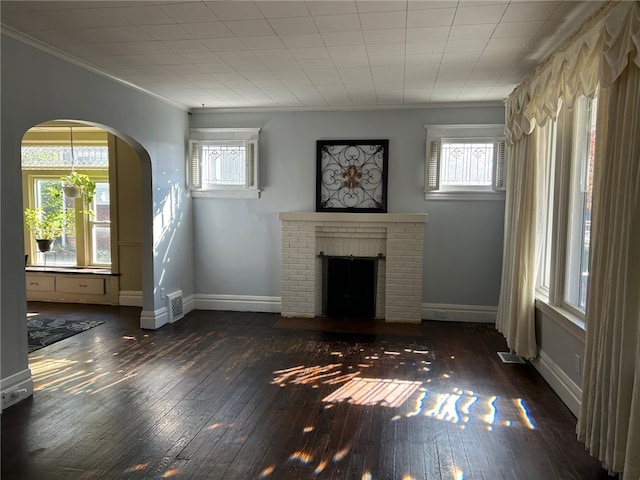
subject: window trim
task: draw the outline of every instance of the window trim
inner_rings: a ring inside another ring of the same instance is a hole
[[[493,201],[504,201],[505,197],[506,171],[506,146],[504,142],[504,124],[460,124],[458,125],[423,125],[427,132],[426,144],[424,190],[426,200]],[[441,149],[441,143],[443,139],[450,140],[481,140],[485,142],[493,141],[495,145],[494,150],[494,159],[492,167],[492,184],[485,186],[440,186],[440,166],[439,157]]]
[[[258,199],[261,193],[258,180],[259,165],[258,161],[259,141],[260,128],[195,128],[190,130],[189,154],[186,170],[189,189],[193,198],[235,198]],[[226,141],[234,145],[242,144],[252,151],[246,155],[245,164],[246,174],[245,185],[217,185],[209,184],[202,186],[202,161],[200,153],[202,145],[224,145]]]

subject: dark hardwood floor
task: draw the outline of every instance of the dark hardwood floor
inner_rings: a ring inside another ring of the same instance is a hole
[[[401,330],[402,335],[377,334],[375,326],[366,333],[331,333],[331,321],[322,321],[322,330],[298,330],[290,321],[285,328],[273,328],[279,318],[276,314],[194,311],[178,322],[155,331],[140,330],[138,308],[29,303],[29,311],[48,316],[105,320],[104,324],[32,353],[29,358],[35,385],[35,396],[4,411],[1,420],[1,479],[257,479],[346,479],[369,480],[452,479],[585,480],[610,478],[575,439],[575,419],[531,365],[503,364],[495,352],[507,350],[501,336],[491,325],[426,322],[417,330]]]

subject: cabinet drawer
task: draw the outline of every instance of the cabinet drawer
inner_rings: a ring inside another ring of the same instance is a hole
[[[72,276],[70,277],[62,277],[58,278],[57,291],[65,293],[73,293],[96,294],[101,295],[105,293],[104,278],[89,278]]]
[[[26,291],[51,292],[55,291],[55,277],[51,276],[47,276],[27,275],[26,280]]]

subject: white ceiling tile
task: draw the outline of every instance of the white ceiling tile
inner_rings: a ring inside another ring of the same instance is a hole
[[[395,12],[373,13],[368,13],[360,14],[360,20],[363,30],[391,29],[398,28],[405,28],[407,25],[407,19],[405,11],[393,11]]]
[[[404,92],[401,90],[382,90],[380,91],[376,90],[376,95],[377,103],[383,105],[401,105],[404,97]]]
[[[237,71],[247,76],[260,76],[269,72],[266,66],[259,59],[253,62],[233,62],[233,68]]]
[[[331,71],[335,70],[333,62],[330,58],[312,58],[308,59],[298,59],[297,61],[300,66],[307,74],[311,71],[322,69],[331,70]]]
[[[361,28],[359,15],[355,14],[350,14],[346,15],[334,15],[320,16],[312,17],[319,32],[324,33],[357,31]]]
[[[149,60],[155,64],[162,65],[181,65],[188,64],[189,60],[182,55],[178,54],[151,54],[146,56]]]
[[[236,73],[235,69],[229,65],[225,63],[217,63],[207,64],[199,63],[198,65],[201,70],[208,73],[213,75],[223,73]]]
[[[342,67],[337,69],[339,74],[342,78],[349,77],[370,77],[371,73],[370,69],[366,67]]]
[[[364,45],[364,41],[363,32],[359,30],[360,31],[346,32],[321,33],[321,39],[327,47],[332,46],[351,46]]]
[[[442,0],[438,1],[434,0],[433,1],[417,0],[409,0],[408,3],[408,7],[407,7],[409,11],[413,10],[436,9],[441,9],[451,7],[453,1],[449,0]]]
[[[284,1],[270,1],[260,1],[255,4],[267,19],[275,18],[298,17],[308,16],[310,14],[304,2]]]
[[[489,40],[486,45],[486,51],[489,52],[493,51],[508,52],[517,52],[529,47],[531,44],[531,37],[513,37],[509,38],[494,38]]]
[[[399,55],[403,56],[405,53],[405,45],[400,43],[395,44],[377,45],[366,45],[367,51],[369,56],[374,56],[378,55],[382,56],[395,55]]]
[[[98,66],[109,67],[134,66],[156,65],[157,63],[152,59],[145,55],[108,55],[110,56],[92,57],[86,60]]]
[[[296,78],[307,78],[306,73],[301,69],[288,69],[286,70],[273,70],[272,72],[274,76],[281,80]]]
[[[340,47],[327,47],[331,57],[336,58],[354,57],[367,56],[367,49],[363,46],[344,46]]]
[[[205,52],[209,50],[203,43],[198,40],[173,40],[163,42],[166,46],[172,50],[177,53],[200,52]]]
[[[426,65],[424,66],[433,65],[438,65],[442,62],[443,54],[441,53],[431,53],[427,54],[420,54],[406,55],[405,60],[405,65]]]
[[[479,60],[481,53],[479,52],[445,52],[442,56],[441,61],[443,65],[451,63],[458,63],[475,64]]]
[[[321,88],[329,86],[342,85],[342,79],[338,76],[336,77],[322,77],[312,78],[312,80],[317,87],[317,88]]]
[[[537,22],[514,22],[506,23],[502,22],[498,24],[492,38],[495,38],[525,36],[533,36],[544,26],[544,22],[539,21]]]
[[[247,50],[247,48],[241,40],[237,38],[218,38],[214,39],[204,39],[200,42],[213,52],[238,51]]]
[[[269,61],[267,66],[274,74],[280,78],[276,72],[289,71],[299,71],[303,73],[299,66],[298,62],[293,59],[274,59]],[[261,51],[256,53],[262,53]]]
[[[325,46],[322,37],[317,33],[312,34],[288,35],[283,35],[279,37],[288,48],[304,48],[321,47]]]
[[[392,55],[383,56],[381,55],[377,55],[369,58],[370,65],[378,67],[399,66],[404,66],[404,56]]]
[[[176,40],[193,39],[193,36],[190,34],[179,25],[175,24],[171,25],[152,25],[140,27],[156,40]]]
[[[194,23],[218,21],[218,19],[211,9],[209,9],[203,2],[181,2],[167,5],[160,4],[159,7],[162,11],[177,23]]]
[[[487,39],[489,39],[495,30],[497,25],[497,21],[494,23],[490,23],[475,25],[452,25],[449,36],[449,40]]]
[[[254,49],[253,53],[264,62],[268,62],[268,65],[272,65],[279,61],[286,61],[295,64],[295,61],[289,50],[285,49],[276,49],[260,50]]]
[[[218,52],[218,56],[231,65],[245,63],[249,62],[253,62],[258,63],[259,59],[252,52],[248,51],[228,51],[226,52]]]
[[[220,63],[223,61],[217,55],[209,51],[205,52],[186,52],[181,54],[187,61],[198,64],[207,64]]]
[[[249,49],[254,50],[268,50],[283,49],[286,47],[282,42],[279,37],[275,36],[257,36],[253,37],[239,38]]]
[[[482,52],[485,48],[488,42],[487,40],[455,40],[453,41],[448,41],[445,48],[445,53],[470,52]]]
[[[376,44],[399,43],[404,43],[406,39],[406,29],[383,29],[379,30],[368,30],[364,31],[365,42],[368,44]]]
[[[300,35],[318,33],[313,19],[310,17],[283,18],[279,19],[274,19],[268,20],[278,35]]]
[[[306,2],[305,2],[308,9],[313,16],[324,15],[347,14],[356,13],[358,12],[356,1],[346,0],[323,1],[311,0]]]
[[[231,20],[237,20],[260,19],[265,17],[252,1],[213,1],[211,2],[204,2],[214,13],[218,18],[224,21]]]
[[[430,65],[407,65],[405,69],[405,76],[435,76],[439,69],[439,65],[432,64]]]
[[[151,5],[144,5],[146,6],[127,7],[123,6],[122,8],[114,10],[134,24],[139,25],[170,24],[175,22],[158,7]]]
[[[252,20],[246,20],[226,21],[225,24],[235,35],[240,37],[259,36],[268,36],[275,35],[275,33],[268,22],[262,19],[256,19]]]
[[[478,6],[459,7],[456,12],[453,24],[458,25],[496,24],[506,10],[506,5],[499,4],[501,5],[492,5],[486,6],[484,5]]]
[[[155,38],[144,27],[130,26],[122,26],[118,27],[103,27],[86,29],[90,31],[94,39],[99,39],[100,42],[130,42],[152,40]]]
[[[443,63],[440,65],[439,72],[442,73],[456,73],[469,75],[474,69],[475,63],[469,62],[462,62],[458,63]]]
[[[450,26],[453,20],[457,9],[454,8],[442,8],[444,9],[415,10],[408,13],[407,20],[407,27],[419,27],[442,26]]]
[[[294,58],[299,59],[315,59],[330,58],[328,50],[324,47],[317,47],[313,48],[305,48],[289,49]]]
[[[438,26],[434,27],[423,27],[407,28],[407,43],[418,43],[436,41],[446,41],[449,36],[450,26]]]
[[[332,59],[334,64],[336,68],[347,67],[369,67],[369,59],[366,57],[350,57],[348,58],[336,58]]]
[[[339,75],[336,69],[332,67],[320,68],[304,68],[304,70],[307,75],[314,83],[321,79],[340,79]]]
[[[400,11],[405,12],[407,8],[407,2],[403,0],[390,0],[392,1],[378,0],[374,1],[368,0],[359,0],[355,3],[357,3],[358,10],[360,13],[375,12],[385,12]]]
[[[504,22],[517,22],[540,21],[544,21],[550,18],[554,11],[557,9],[560,2],[554,1],[524,2],[511,2],[504,13],[502,20]]]
[[[406,48],[406,55],[419,55],[440,53],[444,52],[446,44],[444,41],[432,41],[434,42],[418,43],[407,43]]]
[[[233,37],[235,35],[226,26],[223,22],[201,22],[199,23],[195,23],[183,24],[182,27],[194,37],[198,39],[219,38]]]

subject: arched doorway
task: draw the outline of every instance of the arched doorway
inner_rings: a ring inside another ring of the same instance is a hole
[[[57,293],[54,281],[44,286],[37,285],[36,291],[30,291],[27,281],[27,299],[63,302],[98,303],[143,306],[144,291],[153,296],[153,285],[145,285],[144,278],[153,278],[151,262],[144,262],[144,251],[151,251],[152,239],[150,230],[144,228],[145,209],[151,205],[151,188],[150,159],[145,149],[133,139],[108,127],[84,121],[53,120],[37,124],[25,132],[22,141],[22,184],[24,208],[38,209],[41,216],[43,205],[50,200],[52,189],[60,188],[62,178],[71,171],[87,174],[97,186],[94,202],[89,206],[62,196],[62,206],[67,210],[75,206],[74,223],[69,231],[60,235],[51,251],[44,253],[37,250],[34,233],[25,230],[25,245],[27,273],[47,271],[49,276],[57,270],[75,273],[90,270],[106,274],[102,293],[81,291],[78,295],[68,291]],[[145,268],[151,271],[144,274]]]

